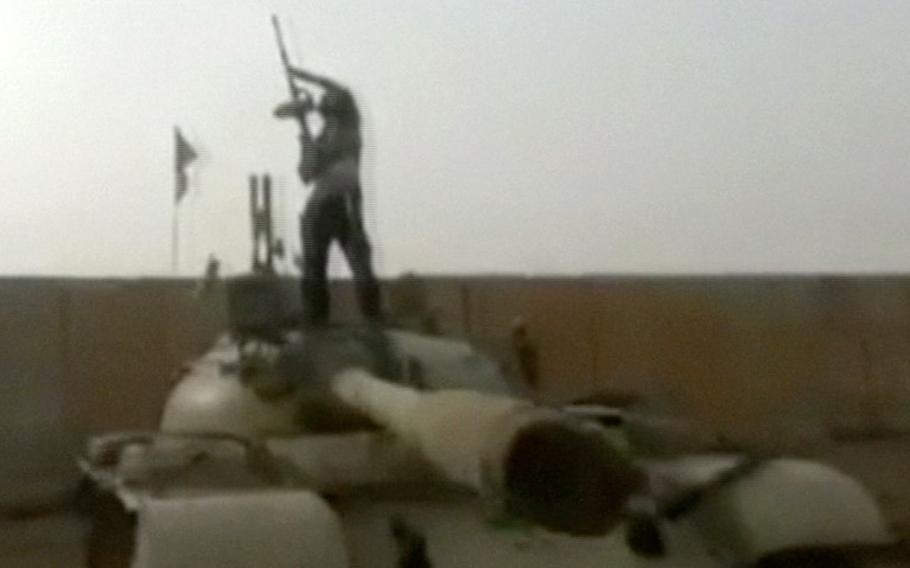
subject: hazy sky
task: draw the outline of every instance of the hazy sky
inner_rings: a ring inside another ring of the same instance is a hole
[[[247,175],[271,171],[282,191],[280,229],[298,249],[296,217],[306,195],[295,173],[298,149],[294,124],[273,120],[271,110],[288,96],[268,18],[273,11],[283,17],[294,60],[350,84],[364,110],[367,142],[364,176],[368,221],[381,273],[506,271],[535,273],[907,271],[910,262],[910,1],[751,1],[357,0],[262,2],[231,0],[0,0],[0,194],[4,219],[0,226],[0,274],[157,275],[170,272],[174,124],[180,125],[202,155],[180,213],[182,273],[200,273],[208,253],[215,252],[234,272],[248,267]]]

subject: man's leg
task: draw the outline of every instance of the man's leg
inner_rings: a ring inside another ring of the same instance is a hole
[[[341,240],[341,245],[353,275],[360,308],[363,316],[368,320],[378,322],[381,318],[381,304],[379,284],[373,272],[371,264],[371,248],[365,231],[355,223],[355,227],[349,226],[345,236]]]
[[[308,325],[322,325],[328,323],[330,304],[327,277],[327,265],[329,248],[331,240],[331,232],[328,221],[319,203],[311,200],[307,205],[301,219],[301,236],[303,247],[303,274],[301,292],[304,322]]]

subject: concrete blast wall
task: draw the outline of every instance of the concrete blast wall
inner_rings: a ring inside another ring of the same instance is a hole
[[[668,406],[710,423],[732,435],[746,436],[762,428],[764,436],[787,437],[795,428],[861,431],[885,430],[910,427],[910,280],[902,278],[669,278],[478,281],[467,286],[467,326],[468,335],[502,337],[516,315],[526,316],[531,337],[538,346],[542,390],[545,395],[560,398],[605,387],[649,393]]]
[[[734,436],[749,436],[758,431],[773,438],[793,437],[795,431],[894,429],[910,424],[910,277],[821,278],[755,277],[715,278],[431,278],[407,278],[387,283],[384,290],[389,308],[407,320],[430,313],[439,332],[468,337],[495,353],[506,353],[509,329],[515,317],[524,317],[539,354],[541,397],[564,398],[606,387],[651,393],[667,407],[685,412]],[[204,350],[225,324],[221,294],[195,298],[192,282],[161,280],[4,279],[0,283],[0,454],[6,458],[0,472],[11,476],[27,465],[16,465],[39,446],[59,457],[59,448],[87,433],[119,428],[152,428],[180,362]],[[334,298],[340,320],[357,317],[350,283],[335,284]]]
[[[75,472],[73,458],[85,434],[116,428],[150,428],[156,424],[158,413],[180,361],[189,354],[201,352],[218,330],[224,327],[220,300],[196,301],[192,284],[183,282],[28,279],[0,279],[0,430],[0,506],[45,500],[60,490],[61,482],[72,478]]]

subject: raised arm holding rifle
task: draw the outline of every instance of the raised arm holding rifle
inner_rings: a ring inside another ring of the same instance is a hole
[[[301,219],[301,235],[304,250],[302,292],[306,323],[321,326],[329,321],[329,296],[327,278],[328,252],[332,241],[337,239],[344,252],[353,275],[361,311],[369,321],[380,320],[380,299],[378,283],[371,268],[371,249],[362,219],[362,203],[359,170],[361,152],[360,117],[355,101],[349,90],[335,81],[289,65],[282,46],[282,52],[291,89],[292,100],[277,107],[274,115],[279,118],[295,118],[300,124],[301,157],[298,172],[304,184],[314,184]],[[324,127],[315,135],[306,119],[311,112],[320,113]],[[317,105],[311,93],[300,86],[297,81],[316,86],[324,92]]]

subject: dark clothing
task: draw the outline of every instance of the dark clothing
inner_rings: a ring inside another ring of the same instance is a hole
[[[327,277],[328,252],[333,239],[338,241],[346,257],[353,275],[361,312],[368,319],[377,321],[380,317],[380,297],[378,284],[371,267],[371,248],[363,225],[361,209],[361,196],[358,172],[359,163],[355,158],[333,162],[319,177],[301,218],[301,235],[304,251],[302,297],[305,311],[304,316],[308,324],[320,325],[328,322],[330,305]]]
[[[301,219],[301,235],[304,250],[302,292],[305,322],[310,325],[322,325],[329,321],[330,302],[327,278],[328,254],[332,241],[337,240],[345,254],[353,275],[361,311],[368,320],[377,321],[380,317],[380,299],[378,283],[372,271],[370,246],[362,220],[359,166],[362,143],[360,133],[360,117],[353,97],[347,89],[331,83],[317,109],[324,119],[324,127],[318,136],[312,137],[306,122],[307,113],[313,108],[308,103],[291,108],[288,112],[294,114],[301,123],[301,159],[297,170],[304,184],[315,183]],[[298,70],[303,79],[312,80],[309,74]],[[316,81],[326,87],[326,81]]]
[[[360,138],[357,132],[352,132],[345,128],[336,128],[334,132],[328,133],[314,140],[312,144],[307,144],[305,138],[301,136],[302,153],[298,171],[302,181],[307,184],[318,180],[336,163],[353,159],[358,162],[360,158]],[[327,125],[327,128],[333,128],[335,125]]]
[[[396,515],[390,519],[390,529],[398,554],[398,568],[433,568],[428,554],[426,537],[419,530],[412,526],[400,516]]]
[[[359,162],[362,148],[359,116],[352,95],[346,90],[341,89],[327,93],[319,109],[325,121],[323,131],[308,143],[307,136],[301,135],[301,145],[302,153],[298,171],[304,183],[309,183],[324,175],[326,171],[338,162],[353,159]],[[297,118],[303,123],[306,119],[305,113]]]

